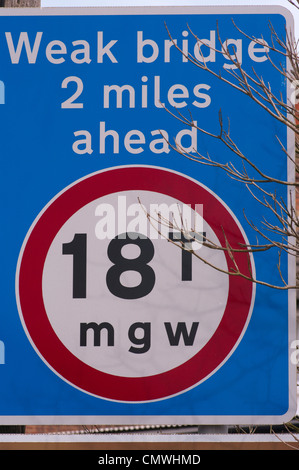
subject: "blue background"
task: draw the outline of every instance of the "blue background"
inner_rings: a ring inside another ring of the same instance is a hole
[[[265,81],[271,80],[272,90],[285,94],[286,85],[281,75],[273,69],[269,61],[258,63],[250,61],[247,52],[249,41],[235,30],[230,15],[160,15],[123,16],[0,17],[0,78],[5,84],[5,105],[0,106],[1,198],[1,291],[0,338],[5,344],[5,365],[0,366],[0,416],[81,416],[111,415],[120,416],[233,416],[257,416],[277,416],[285,414],[289,407],[288,344],[288,293],[267,288],[257,285],[255,305],[250,323],[240,345],[226,363],[210,378],[198,386],[178,396],[151,403],[131,404],[113,402],[93,397],[72,387],[57,376],[46,366],[33,349],[21,325],[15,298],[15,274],[18,257],[24,238],[35,218],[46,204],[61,190],[78,179],[98,170],[115,166],[137,164],[154,165],[179,171],[205,184],[225,202],[240,221],[250,242],[256,243],[256,234],[245,221],[243,211],[256,224],[264,217],[276,223],[275,218],[253,199],[244,185],[227,177],[224,172],[187,160],[173,151],[168,154],[152,154],[144,144],[144,152],[136,156],[125,151],[122,140],[130,129],[140,129],[150,142],[150,130],[165,129],[172,137],[184,126],[161,109],[157,109],[149,99],[149,107],[144,110],[137,103],[135,108],[103,109],[102,92],[104,84],[130,84],[141,90],[141,76],[148,76],[149,96],[152,91],[151,84],[155,75],[161,76],[161,101],[172,84],[181,83],[191,92],[196,83],[210,84],[211,106],[202,109],[192,108],[193,118],[202,126],[215,133],[219,133],[218,112],[221,107],[225,122],[229,116],[232,136],[245,154],[266,173],[280,179],[287,179],[287,162],[275,138],[276,134],[286,146],[286,129],[243,95],[189,63],[183,63],[179,53],[171,49],[171,63],[163,63],[163,54],[153,63],[136,64],[136,39],[138,30],[144,31],[144,39],[153,39],[160,44],[168,38],[164,22],[180,44],[186,25],[201,38],[209,38],[210,30],[216,30],[218,24],[222,38],[241,38],[243,42],[243,66],[250,72],[252,65]],[[270,19],[280,37],[285,36],[285,18],[280,15],[247,15],[234,15],[235,24],[253,36],[262,37],[271,42],[268,24]],[[15,45],[21,31],[27,31],[32,45],[37,31],[44,31],[36,64],[29,64],[23,50],[19,65],[10,63],[4,32],[11,31]],[[258,280],[282,285],[276,268],[277,254],[274,249],[254,257]],[[224,162],[231,161],[240,167],[240,161],[220,142],[198,133],[198,150]],[[60,104],[71,95],[71,87],[62,90],[61,83],[67,76],[78,76],[83,80],[84,90],[78,101],[84,102],[84,109],[61,109]],[[106,121],[106,129],[114,129],[120,134],[120,154],[112,154],[108,138],[106,155],[99,154],[99,121]],[[111,50],[119,60],[113,65],[106,56],[102,65],[96,62],[96,31],[104,31],[104,43],[118,39],[118,43]],[[74,131],[87,129],[93,137],[93,154],[77,155],[72,151]],[[69,51],[61,65],[50,64],[45,55],[45,46],[54,39],[64,41]],[[92,63],[76,65],[71,61],[72,41],[85,39],[90,43]],[[210,67],[228,76],[223,67],[224,59],[220,56]],[[287,258],[283,253],[281,268],[287,279]],[[286,199],[286,187],[276,187],[277,193]],[[281,62],[283,57],[272,54],[272,59]],[[194,43],[189,32],[189,44]],[[188,115],[188,108],[182,108],[183,112]]]

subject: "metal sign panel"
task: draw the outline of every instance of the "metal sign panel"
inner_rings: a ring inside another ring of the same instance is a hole
[[[294,417],[296,401],[295,365],[290,362],[290,348],[295,336],[293,291],[272,289],[245,279],[253,274],[268,284],[281,283],[280,274],[293,281],[294,265],[285,252],[281,253],[279,271],[275,249],[260,253],[236,252],[233,260],[227,248],[255,244],[256,232],[245,220],[262,220],[265,210],[242,183],[230,179],[219,169],[187,159],[175,151],[180,145],[191,157],[208,152],[225,162],[233,158],[225,145],[198,130],[206,125],[209,133],[219,132],[218,112],[229,117],[232,133],[251,162],[279,179],[288,180],[291,169],[273,135],[291,152],[291,140],[285,128],[246,96],[185,59],[187,54],[227,76],[237,72],[233,57],[271,82],[272,89],[286,97],[289,92],[279,73],[272,69],[276,56],[264,47],[258,47],[241,30],[270,42],[269,20],[282,38],[292,22],[286,9],[250,7],[166,8],[41,9],[3,10],[0,15],[1,199],[1,277],[2,311],[0,319],[1,360],[0,417],[1,423],[177,423],[279,423]],[[231,58],[221,49],[220,34],[233,51]],[[226,276],[235,262],[244,276]],[[287,201],[286,185],[277,187],[280,197]],[[188,126],[183,116],[191,116],[195,126]],[[207,241],[223,249],[206,248]],[[175,242],[182,242],[187,250],[179,250]]]

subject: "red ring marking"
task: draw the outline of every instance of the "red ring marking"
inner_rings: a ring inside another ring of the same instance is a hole
[[[83,362],[70,352],[58,338],[49,321],[42,297],[42,280],[44,263],[50,246],[55,236],[70,217],[84,206],[96,199],[110,194],[128,190],[141,190],[152,191],[168,195],[186,204],[204,204],[206,221],[215,233],[224,248],[225,244],[224,233],[233,249],[246,243],[238,224],[222,203],[211,193],[199,184],[181,175],[166,170],[147,167],[125,167],[103,171],[87,177],[72,185],[54,199],[38,219],[32,229],[24,248],[19,267],[19,301],[23,318],[32,341],[43,358],[59,375],[75,386],[93,395],[119,401],[134,402],[161,399],[181,392],[197,384],[211,374],[223,363],[235,346],[242,334],[249,316],[253,293],[253,286],[251,282],[237,276],[230,276],[227,305],[221,321],[216,331],[204,347],[186,362],[166,372],[146,377],[121,377],[99,371]],[[235,253],[236,261],[242,273],[249,275],[251,267],[248,253]],[[233,267],[230,258],[226,255],[227,267]]]

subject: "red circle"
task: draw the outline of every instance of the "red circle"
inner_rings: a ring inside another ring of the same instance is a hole
[[[44,263],[53,239],[68,219],[81,208],[99,197],[127,190],[147,190],[169,195],[185,204],[204,204],[206,220],[218,238],[222,246],[226,247],[226,239],[232,248],[238,248],[246,242],[237,222],[221,201],[205,187],[183,175],[159,168],[134,166],[110,169],[93,174],[73,184],[57,196],[40,215],[29,233],[20,256],[18,278],[18,291],[20,312],[30,338],[45,362],[64,379],[85,392],[104,398],[120,401],[133,402],[156,400],[177,394],[196,385],[214,372],[228,357],[238,342],[243,333],[249,317],[253,295],[253,284],[240,276],[229,276],[229,288],[227,304],[221,322],[212,337],[200,351],[184,363],[166,372],[144,377],[121,377],[99,371],[81,361],[67,349],[57,336],[50,323],[45,309],[42,292],[42,280]],[[246,275],[250,275],[252,268],[249,253],[243,252],[235,252],[235,259],[241,272]],[[233,268],[232,260],[226,252],[226,261],[229,269]]]

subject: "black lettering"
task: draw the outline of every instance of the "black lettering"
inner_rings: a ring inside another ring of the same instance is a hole
[[[170,322],[166,322],[164,323],[170,345],[173,346],[178,346],[178,345],[182,336],[185,346],[192,346],[194,342],[195,336],[198,328],[199,322],[193,322],[192,325],[190,332],[188,333],[187,329],[186,324],[185,322],[178,322],[177,325],[175,332],[173,332],[172,326]]]
[[[112,294],[120,298],[127,299],[135,299],[143,297],[149,294],[152,290],[155,284],[155,274],[153,270],[148,264],[152,259],[154,255],[154,246],[150,239],[143,235],[126,233],[116,236],[109,244],[107,253],[110,260],[114,265],[108,270],[106,278],[107,287]],[[141,276],[141,282],[137,286],[131,287],[125,286],[121,284],[120,275],[127,271],[137,271]],[[130,244],[137,245],[140,249],[140,253],[138,257],[133,259],[124,258],[121,251],[124,246]]]
[[[151,324],[149,323],[136,322],[130,326],[128,333],[129,338],[132,343],[136,345],[140,345],[143,347],[135,347],[131,346],[129,350],[131,352],[137,354],[143,353],[147,352],[150,348],[151,344],[150,329],[151,331]],[[141,337],[136,337],[136,330],[143,330],[143,336]]]
[[[73,240],[68,243],[64,243],[62,246],[62,253],[65,255],[73,255],[73,298],[86,298],[86,266],[87,238],[87,234],[75,234]]]
[[[101,331],[106,328],[107,332],[107,346],[114,346],[114,330],[113,326],[109,323],[105,322],[98,324],[94,322],[88,323],[80,323],[80,346],[87,346],[87,331],[91,329],[93,332],[94,346],[101,346]]]

